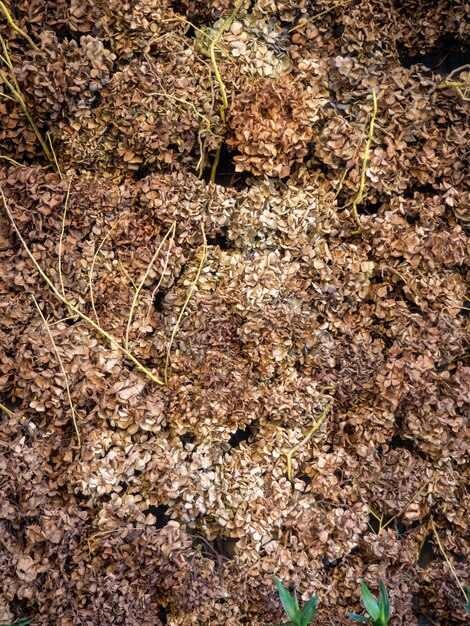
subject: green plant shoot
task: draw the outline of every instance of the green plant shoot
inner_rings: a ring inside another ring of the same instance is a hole
[[[302,609],[300,609],[296,596],[294,598],[287,589],[283,585],[281,581],[275,576],[274,578],[280,599],[289,621],[272,626],[308,626],[312,623],[317,611],[318,596],[316,595],[306,602]]]
[[[465,611],[467,615],[470,615],[470,587],[468,587],[465,589],[466,597],[466,602],[463,602],[462,600],[461,604]]]
[[[357,614],[349,612],[345,614],[352,619],[358,622],[375,626],[388,626],[390,618],[390,603],[388,594],[384,582],[380,580],[379,587],[379,592],[378,599],[375,599],[364,581],[361,581],[361,599],[368,616],[359,615]]]

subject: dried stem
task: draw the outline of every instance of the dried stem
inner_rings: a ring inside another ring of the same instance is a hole
[[[357,208],[362,200],[365,185],[366,171],[370,148],[373,138],[374,126],[377,113],[377,98],[375,89],[372,90],[373,108],[372,115],[371,117],[368,138],[365,147],[364,157],[361,170],[361,176],[359,190],[352,206],[352,210],[354,218],[359,228],[351,233],[353,234],[359,234],[362,232],[362,228]]]
[[[432,516],[431,516],[430,520],[430,524],[436,539],[439,548],[445,560],[457,583],[464,596],[466,602],[467,600],[467,595],[465,590],[452,564],[449,559],[441,542]]]
[[[0,35],[0,42],[3,50],[4,56],[1,57],[9,69],[11,76],[11,83],[4,72],[0,70],[0,77],[10,91],[15,101],[20,105],[48,160],[55,166],[55,162],[52,154],[49,149],[46,142],[33,119],[21,94],[20,88],[13,70],[13,66],[5,43],[2,37]]]
[[[147,323],[148,319],[150,315],[151,308],[155,298],[156,294],[159,289],[165,274],[168,264],[171,250],[171,246],[173,241],[173,237],[168,248],[168,249],[163,267],[163,269],[161,273],[160,278],[152,293],[150,298],[150,302],[146,316],[145,321],[146,319],[145,326]]]
[[[351,168],[349,167],[345,167],[343,171],[339,180],[338,187],[334,196],[333,200],[337,200],[336,199],[341,191],[343,186],[344,181],[347,175]]]
[[[98,256],[102,248],[106,241],[112,233],[115,228],[122,220],[125,216],[121,216],[111,227],[104,237],[94,254],[93,257],[89,273],[88,279],[90,298],[92,309],[96,319],[96,320],[99,325],[99,319],[97,311],[95,305],[94,293],[93,288],[93,277],[94,269],[96,262]]]
[[[160,385],[164,385],[163,381],[158,378],[153,374],[142,364],[125,348],[112,336],[86,315],[82,312],[66,298],[60,292],[54,285],[51,280],[45,273],[33,255],[21,234],[11,213],[8,207],[3,191],[0,189],[3,201],[4,207],[15,231],[27,254],[33,263],[39,273],[57,299],[61,302],[106,339],[134,363],[135,366],[151,380]]]
[[[36,45],[26,32],[19,28],[12,18],[5,4],[0,0],[0,9],[3,13],[6,19],[9,24],[13,29],[13,30],[26,39],[33,49],[39,50],[38,46]]]
[[[468,89],[470,85],[470,75],[465,84],[463,81],[452,81],[450,80],[455,74],[464,70],[470,69],[470,65],[468,64],[457,68],[450,72],[447,77],[442,83],[437,86],[438,89],[455,88],[459,96],[465,101],[470,101],[470,97],[468,95]]]
[[[295,446],[286,454],[287,462],[287,472],[288,480],[292,483],[292,464],[291,466],[292,457],[301,447],[308,443],[308,442],[316,431],[322,425],[334,403],[334,399],[331,399],[324,409],[319,419],[315,423],[303,440]],[[324,396],[326,391],[334,389],[333,387],[326,387],[321,390],[319,395],[319,399]]]
[[[3,159],[8,161],[15,165],[20,167],[24,167],[24,165],[15,160],[11,158],[6,156],[0,155],[0,159]]]
[[[222,102],[220,109],[220,114],[223,125],[226,121],[226,112],[229,107],[228,99],[224,83],[221,77],[215,55],[215,49],[223,33],[228,29],[235,18],[242,5],[245,0],[237,0],[237,2],[232,13],[223,23],[209,46],[209,50],[211,61],[216,79],[218,83],[221,94]]]
[[[206,126],[198,131],[198,140],[200,148],[200,158],[196,167],[198,172],[198,177],[200,178],[202,174],[202,169],[205,158],[205,149],[201,137],[203,132],[223,141],[224,136],[213,132],[210,120],[206,116],[199,112],[193,103],[174,95],[163,92],[153,92],[146,95],[151,96],[160,96],[168,98],[191,108],[197,118],[198,118],[204,122]],[[220,145],[218,150],[220,154]]]
[[[190,299],[195,289],[204,265],[207,253],[207,240],[203,224],[201,226],[203,238],[203,246],[201,256],[201,260],[194,280],[191,285],[181,311],[173,328],[167,350],[166,360],[164,372],[164,383],[167,384],[168,380],[168,374],[170,362],[170,356],[173,342]]]
[[[209,53],[214,73],[220,90],[222,102],[219,110],[222,123],[225,127],[226,121],[226,112],[229,108],[229,104],[225,86],[219,71],[215,53],[215,49],[223,33],[229,28],[243,4],[244,0],[238,0],[231,14],[222,24],[211,43],[209,47]],[[214,161],[212,165],[210,179],[213,184],[215,181],[217,168],[219,163],[222,143],[220,144],[216,151]]]
[[[59,241],[58,262],[58,269],[59,279],[63,296],[65,297],[65,291],[63,279],[62,268],[62,259],[63,243],[65,224],[66,217],[68,208],[68,204],[71,186],[72,181],[70,179],[69,183],[66,196],[65,203],[62,220],[60,237]]]
[[[221,151],[222,144],[220,144],[217,149],[214,158],[211,168],[210,180],[212,184],[215,184],[217,169],[219,164]]]
[[[37,302],[34,296],[32,296],[34,303],[45,326],[59,362],[60,368],[64,378],[67,396],[71,411],[74,428],[77,436],[78,446],[80,449],[81,445],[81,436],[78,428],[76,411],[72,400],[69,382],[62,359],[59,352],[48,323]]]
[[[2,404],[0,402],[0,410],[6,413],[10,416],[13,416],[13,412],[11,411],[6,407]]]
[[[219,138],[223,138],[222,136],[212,132],[211,127],[211,123],[209,119],[204,115],[198,111],[196,107],[193,103],[186,100],[177,96],[163,92],[152,92],[145,95],[150,96],[160,96],[168,98],[185,105],[190,107],[194,111],[195,116],[199,118],[205,122],[206,126],[204,130],[213,136]]]
[[[118,263],[121,271],[127,279],[132,286],[135,292],[137,290],[137,286],[134,281],[132,277],[124,266],[120,259],[119,258]]]
[[[53,158],[56,169],[62,181],[63,179],[64,181],[64,177],[60,168],[55,151],[53,145],[51,137],[49,132],[47,130],[46,135],[46,137],[48,141]]]
[[[403,507],[397,514],[393,516],[384,524],[383,523],[384,514],[382,513],[379,517],[373,510],[369,508],[369,511],[378,522],[379,520],[379,528],[377,534],[380,535],[383,530],[384,530],[406,511],[410,504],[415,501],[418,496],[422,493],[424,489],[428,486],[429,482],[426,482],[420,489],[416,491],[414,495],[407,501]]]
[[[148,266],[142,279],[136,289],[135,292],[130,309],[126,330],[124,344],[125,348],[128,349],[129,345],[129,335],[134,313],[135,307],[136,307],[140,292],[147,279],[151,269],[157,258],[167,238],[172,234],[172,241],[175,236],[176,222],[173,222],[166,234],[160,243]],[[163,273],[161,277],[163,277]],[[171,248],[171,241],[170,246]]]
[[[180,22],[184,23],[193,28],[195,31],[200,33],[204,37],[209,40],[212,40],[209,34],[200,28],[195,25],[190,21],[184,18],[180,17],[168,18],[170,19],[161,20],[161,23]],[[222,46],[219,45],[217,46],[221,53],[225,55],[229,59],[231,58],[229,54],[226,49]]]

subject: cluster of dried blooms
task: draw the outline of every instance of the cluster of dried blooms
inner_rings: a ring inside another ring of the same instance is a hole
[[[273,584],[274,573],[306,599],[316,592],[322,600],[316,623],[343,625],[345,610],[359,610],[358,581],[363,578],[373,589],[383,577],[392,598],[395,625],[416,625],[421,618],[456,626],[465,618],[455,598],[461,593],[438,545],[432,525],[463,586],[469,586],[467,528],[470,377],[468,358],[469,269],[468,104],[453,88],[442,89],[442,65],[434,70],[411,59],[418,54],[438,55],[443,41],[464,44],[469,37],[465,0],[402,3],[349,0],[258,0],[244,3],[213,51],[229,100],[225,123],[220,111],[221,93],[209,47],[234,7],[234,1],[170,0],[73,0],[69,3],[17,0],[11,16],[39,44],[37,52],[0,17],[0,25],[24,101],[39,129],[49,131],[61,172],[49,165],[18,102],[0,97],[0,158],[0,175],[0,185],[15,226],[38,264],[68,301],[120,341],[155,376],[163,378],[173,333],[168,385],[154,384],[118,349],[52,293],[23,246],[6,210],[0,208],[0,395],[2,406],[0,436],[0,623],[28,615],[43,625],[187,626],[204,624],[265,625],[283,617]],[[351,206],[358,192],[375,89],[378,105],[359,216],[363,233],[357,234]],[[288,480],[286,454],[303,440],[330,400],[332,409],[314,435],[292,455],[292,480]],[[215,151],[225,143],[218,172],[228,187],[207,183]],[[57,351],[65,371],[81,439],[79,446]],[[144,276],[132,320],[128,313]],[[32,297],[48,321],[45,327]],[[12,95],[1,80],[0,92]]]

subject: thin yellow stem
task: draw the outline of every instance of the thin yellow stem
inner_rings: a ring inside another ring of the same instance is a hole
[[[34,296],[31,297],[45,326],[59,362],[60,368],[64,378],[67,396],[71,411],[72,419],[78,442],[78,447],[81,448],[81,436],[78,428],[76,411],[72,400],[70,388],[64,365],[56,344],[49,326],[46,319],[39,306]]]
[[[0,71],[0,77],[7,86],[22,109],[46,156],[51,163],[55,165],[54,160],[50,151],[41,133],[35,123],[26,105],[26,104],[18,90],[13,86],[4,73],[5,72]]]
[[[11,411],[6,407],[2,404],[0,402],[0,410],[6,413],[10,416],[13,416],[13,412]]]
[[[168,98],[185,105],[190,107],[193,111],[196,117],[197,117],[204,121],[206,125],[205,131],[217,138],[223,138],[223,136],[212,132],[211,127],[211,123],[209,119],[204,115],[199,112],[196,107],[193,103],[172,94],[168,94],[163,92],[153,92],[145,94],[148,96],[160,96]]]
[[[376,513],[371,509],[369,507],[369,513],[372,514],[373,517],[378,521],[380,521],[380,518],[377,513]]]
[[[428,485],[430,483],[425,483],[405,504],[403,508],[400,511],[400,512],[390,518],[381,528],[381,531],[385,529],[390,525],[400,516],[406,511],[410,504],[416,500],[416,499]]]
[[[151,269],[157,258],[165,242],[172,232],[174,237],[176,226],[176,222],[173,222],[166,234],[160,243],[150,262],[142,279],[137,287],[131,304],[125,335],[124,345],[127,350],[129,346],[129,335],[134,313],[140,293],[147,279]]]
[[[15,165],[20,167],[24,167],[24,165],[9,157],[0,155],[0,159],[3,159],[14,164]]]
[[[62,181],[63,179],[64,181],[64,177],[61,171],[57,158],[53,145],[51,137],[49,132],[47,130],[46,135],[46,137],[48,141],[56,168],[57,171]]]
[[[347,174],[351,168],[346,167],[343,172],[340,178],[336,192],[334,197],[333,200],[337,200],[336,199],[341,191],[345,179]]]
[[[201,256],[201,260],[194,280],[191,285],[184,303],[171,334],[170,340],[168,345],[165,365],[164,374],[164,383],[167,384],[168,380],[168,374],[170,363],[170,357],[171,351],[175,337],[190,299],[195,289],[204,265],[207,254],[207,240],[203,224],[201,226],[203,238],[203,246]]]
[[[41,134],[32,117],[21,94],[21,90],[15,74],[6,44],[2,36],[0,34],[0,43],[4,54],[1,58],[8,67],[12,83],[0,69],[0,77],[10,90],[14,97],[14,100],[20,105],[36,136],[48,160],[54,165],[54,160],[44,139]],[[3,96],[9,98],[4,93]]]
[[[135,282],[123,264],[119,259],[118,262],[120,268],[122,272],[130,283],[135,291],[137,288],[137,286]]]
[[[102,536],[107,536],[114,533],[115,531],[116,533],[118,529],[113,529],[115,530],[103,531],[102,531],[95,533],[88,538],[87,539],[87,543],[90,556],[92,556],[93,552],[92,547],[92,541],[96,538]]]
[[[287,472],[288,480],[292,483],[292,457],[302,446],[306,445],[313,435],[315,433],[325,420],[329,412],[333,405],[334,401],[333,398],[326,406],[323,411],[318,420],[314,424],[306,436],[295,446],[290,450],[286,453],[287,465]],[[325,392],[330,389],[333,389],[330,387],[326,387],[320,391],[319,398],[325,395]]]
[[[135,366],[151,380],[160,385],[164,385],[163,381],[158,378],[153,374],[142,364],[125,348],[112,336],[81,311],[61,294],[54,285],[50,279],[45,273],[33,255],[21,234],[9,209],[2,189],[0,189],[5,209],[15,231],[27,254],[33,263],[39,273],[57,299],[84,321],[88,323],[92,328],[105,338],[121,352],[134,363]]]
[[[174,239],[175,232],[174,232],[168,248],[162,272],[161,273],[160,278],[152,293],[150,298],[150,302],[146,316],[146,323],[147,323],[150,313],[153,302],[162,282],[166,272],[168,266],[171,249]]]
[[[457,583],[464,596],[465,600],[467,601],[467,595],[465,590],[451,562],[447,555],[441,542],[432,516],[431,515],[430,521],[431,527],[435,536],[438,546],[445,560]]]
[[[0,98],[1,98],[12,101],[12,102],[16,102],[15,98],[12,97],[6,94],[2,93],[0,93]]]
[[[217,170],[220,159],[221,149],[222,145],[219,145],[216,151],[211,169],[210,180],[212,184],[215,184]]]
[[[373,108],[372,115],[371,117],[368,138],[365,147],[364,157],[361,170],[361,175],[359,191],[353,203],[352,208],[353,216],[359,228],[351,234],[359,234],[362,232],[362,228],[357,208],[362,200],[365,185],[366,171],[370,148],[373,138],[374,126],[377,113],[377,98],[375,89],[372,90]]]
[[[211,40],[210,35],[200,28],[196,26],[191,22],[181,17],[177,17],[173,18],[166,19],[161,21],[161,23],[177,22],[182,22],[188,25],[198,32],[204,37],[209,40]],[[222,46],[218,46],[218,48],[227,58],[231,58],[229,54],[226,49]]]
[[[66,196],[65,203],[62,220],[60,237],[59,241],[58,262],[58,269],[59,279],[62,291],[62,295],[65,297],[65,291],[63,279],[62,268],[62,259],[63,243],[65,224],[68,206],[68,203],[70,192],[72,180],[70,180],[69,183]]]
[[[99,319],[97,311],[95,305],[94,293],[93,288],[93,277],[94,269],[96,262],[98,256],[103,246],[116,227],[122,220],[125,216],[121,216],[111,227],[109,231],[107,232],[93,256],[88,278],[90,298],[92,309],[96,319],[96,320],[99,325]]]
[[[11,79],[15,88],[17,92],[21,92],[14,70],[13,65],[11,61],[6,43],[3,37],[0,34],[0,42],[4,55],[0,57],[1,59],[9,69],[11,75]]]
[[[460,67],[456,68],[448,74],[446,79],[442,83],[437,86],[438,89],[455,88],[459,96],[465,101],[470,101],[470,97],[468,95],[468,89],[470,86],[470,74],[465,84],[463,81],[452,81],[450,80],[455,74],[464,70],[470,69],[470,65],[467,64]],[[463,90],[464,87],[465,93]]]
[[[215,49],[222,35],[229,27],[243,4],[244,0],[238,0],[232,13],[223,23],[209,46],[210,57],[216,79],[218,83],[221,94],[222,102],[220,109],[220,114],[223,125],[226,121],[226,117],[225,113],[229,106],[225,85],[221,77],[215,55]]]
[[[13,30],[26,39],[33,49],[39,50],[38,46],[36,45],[26,32],[19,28],[12,18],[7,8],[4,3],[0,0],[0,9],[3,13],[6,19],[9,24],[13,29]]]

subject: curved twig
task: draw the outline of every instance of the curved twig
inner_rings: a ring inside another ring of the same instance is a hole
[[[135,366],[151,380],[160,385],[164,385],[164,382],[158,378],[153,374],[141,363],[123,346],[111,335],[81,311],[73,304],[63,296],[43,270],[29,248],[21,234],[9,209],[2,189],[0,188],[1,193],[5,210],[19,239],[22,244],[25,251],[34,265],[36,269],[57,299],[61,302],[106,339],[128,358],[133,362]]]
[[[203,246],[200,263],[196,275],[195,279],[191,285],[184,303],[176,322],[171,335],[167,351],[164,373],[164,383],[167,384],[168,380],[168,373],[170,362],[170,355],[174,340],[185,311],[192,295],[195,289],[204,265],[207,254],[207,240],[203,224],[201,226],[203,238]]]

